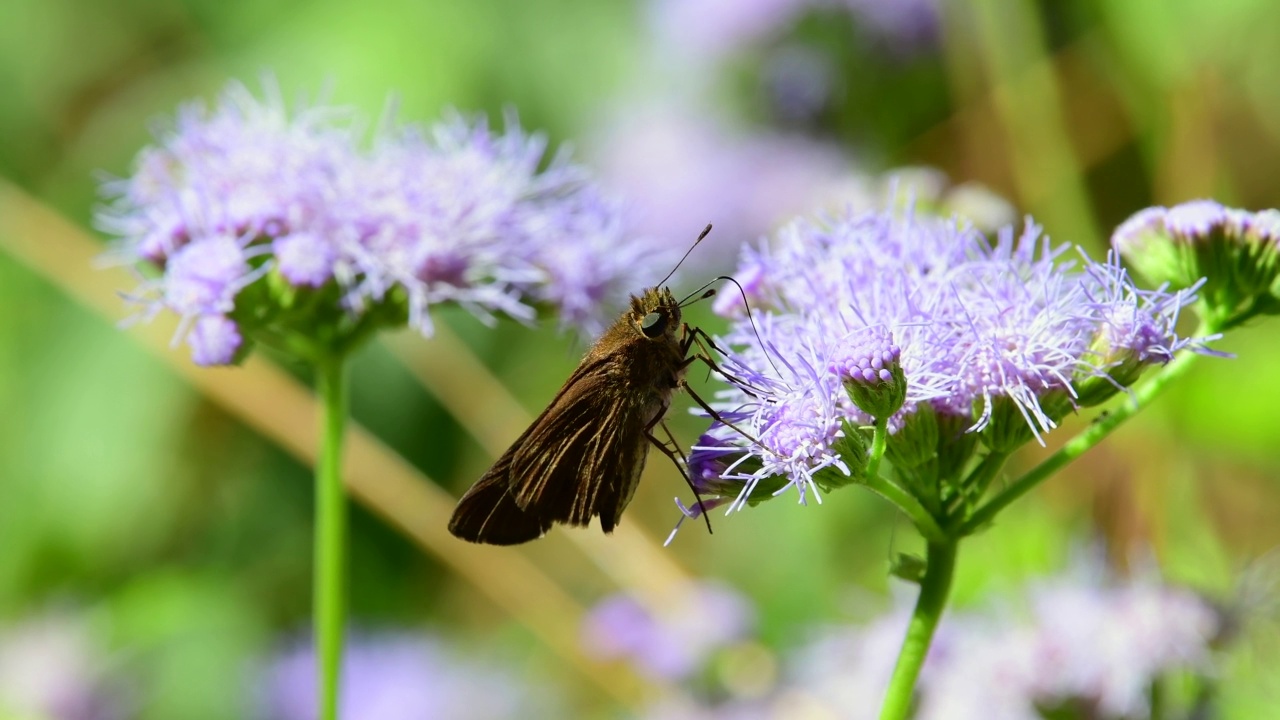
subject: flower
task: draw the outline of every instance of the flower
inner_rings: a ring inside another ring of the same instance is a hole
[[[869,442],[866,427],[883,417],[892,436],[890,458],[906,461],[894,471],[915,473],[908,485],[937,488],[939,478],[958,477],[974,446],[956,433],[976,435],[992,451],[1003,454],[1052,430],[1064,414],[1081,405],[1097,403],[1133,382],[1145,368],[1170,361],[1175,352],[1188,348],[1205,352],[1201,342],[1179,337],[1173,329],[1180,309],[1194,300],[1194,287],[1174,293],[1137,289],[1114,256],[1102,263],[1051,245],[1031,221],[1019,235],[1007,227],[992,240],[961,222],[917,214],[909,208],[902,212],[849,214],[825,223],[799,220],[782,229],[772,243],[743,249],[742,266],[753,317],[721,305],[733,318],[732,328],[715,343],[728,350],[722,366],[735,381],[717,395],[716,410],[734,415],[739,432],[715,430],[720,441],[739,447],[737,458],[720,446],[721,480],[739,482],[738,492],[722,483],[715,490],[738,497],[729,510],[741,508],[760,482],[779,475],[805,499],[809,493],[858,481]]]
[[[651,677],[668,680],[684,678],[701,669],[714,652],[746,636],[754,621],[754,609],[742,595],[719,583],[701,582],[682,587],[659,605],[645,603],[633,595],[622,593],[608,597],[592,608],[582,626],[583,643],[588,652],[602,658],[626,658]]]
[[[854,406],[874,418],[887,418],[895,414],[905,402],[906,382],[901,366],[901,349],[893,341],[892,334],[882,326],[873,326],[841,343],[831,352],[828,370],[839,377]]]
[[[1073,703],[1089,709],[1088,716],[1111,719],[1147,716],[1147,693],[1155,679],[1173,671],[1212,672],[1212,644],[1221,629],[1221,618],[1211,604],[1193,592],[1146,577],[1121,580],[1082,564],[1059,576],[1036,582],[1018,596],[1000,599],[988,610],[949,613],[937,630],[917,686],[920,720],[967,720],[971,719],[1032,720],[1043,717],[1041,710]],[[903,604],[865,625],[826,628],[796,657],[793,683],[840,717],[873,717],[890,679],[896,652],[908,625],[907,606]]]
[[[644,233],[667,246],[686,245],[691,233],[711,222],[716,229],[690,261],[713,267],[725,261],[742,242],[768,232],[780,222],[794,214],[852,201],[865,205],[860,179],[839,149],[797,135],[748,131],[724,120],[714,108],[700,110],[695,102],[683,103],[636,101],[618,110],[600,130],[596,144],[603,180],[626,195],[636,224]]]
[[[0,628],[0,716],[60,720],[107,720],[124,717],[122,697],[110,681],[109,664],[101,649],[94,643],[87,623],[66,614],[54,613],[31,618],[12,626]]]
[[[651,5],[653,31],[660,47],[697,61],[715,62],[748,46],[762,44],[788,32],[804,14],[819,11],[836,11],[849,15],[853,25],[885,40],[889,49],[905,54],[933,45],[936,40],[940,9],[937,0],[761,0],[655,0]]]
[[[299,342],[354,342],[376,327],[408,324],[429,335],[431,309],[443,302],[462,305],[487,322],[497,313],[529,321],[541,307],[560,312],[563,323],[594,331],[603,326],[603,310],[645,280],[656,278],[665,259],[630,241],[616,202],[594,186],[587,172],[561,152],[548,159],[546,139],[522,130],[512,115],[500,131],[454,112],[429,128],[387,120],[366,144],[355,111],[318,105],[290,112],[270,81],[261,100],[240,84],[231,84],[213,109],[192,103],[138,155],[134,175],[102,185],[108,204],[98,215],[99,226],[117,238],[113,257],[138,269],[145,279],[131,298],[144,306],[144,319],[166,308],[183,318],[176,341],[185,338],[198,365],[228,364],[242,358],[253,341],[269,341],[297,349]]]
[[[1199,294],[1202,314],[1219,330],[1244,322],[1257,314],[1280,314],[1280,210],[1252,212],[1226,207],[1212,200],[1194,200],[1170,208],[1152,207],[1135,214],[1116,229],[1111,244],[1136,270],[1151,282],[1169,284],[1176,288],[1194,288],[1204,278]]]
[[[559,717],[545,693],[537,691],[519,672],[501,665],[466,656],[431,636],[385,633],[350,637],[343,658],[339,715],[354,720],[472,720],[520,717]],[[260,683],[260,695],[264,716],[275,720],[312,720],[318,716],[314,649],[307,644],[297,644],[271,660]]]

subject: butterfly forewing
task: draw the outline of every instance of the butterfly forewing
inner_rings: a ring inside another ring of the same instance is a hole
[[[631,308],[599,339],[544,412],[463,497],[450,523],[450,532],[463,539],[494,544],[515,544],[539,537],[555,522],[583,526],[598,514],[603,531],[611,532],[634,493],[649,449],[648,429],[661,418],[686,366],[685,346],[680,337],[680,309],[667,288],[653,288],[633,300]]]

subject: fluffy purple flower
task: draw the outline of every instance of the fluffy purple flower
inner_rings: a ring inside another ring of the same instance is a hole
[[[338,256],[337,248],[318,234],[303,231],[286,235],[275,239],[272,248],[280,274],[291,284],[298,287],[319,287],[325,284],[333,275]]]
[[[191,342],[200,364],[221,364],[241,352],[229,342],[231,322],[244,341],[289,336],[362,337],[369,326],[407,322],[424,333],[431,332],[430,309],[441,303],[461,304],[486,321],[498,313],[529,321],[540,307],[559,311],[565,323],[596,331],[607,307],[638,286],[658,278],[663,259],[630,240],[615,203],[595,188],[586,172],[561,153],[548,159],[545,138],[522,131],[512,117],[501,132],[455,113],[429,128],[386,121],[366,144],[358,116],[347,109],[316,106],[290,112],[271,82],[260,100],[241,85],[231,85],[213,110],[194,104],[181,109],[174,125],[157,132],[157,144],[141,151],[134,176],[105,184],[102,191],[111,203],[97,217],[101,227],[119,239],[114,254],[149,278],[135,295],[151,315],[166,307],[184,317],[183,333],[199,320],[205,331]],[[333,308],[323,312],[297,312],[299,294],[315,294]],[[323,333],[315,323],[338,323]],[[215,328],[225,342],[214,343]]]
[[[207,315],[196,320],[186,340],[191,347],[193,363],[205,366],[227,365],[232,363],[243,344],[243,339],[235,322],[222,315]]]
[[[584,621],[582,632],[584,646],[592,654],[605,659],[626,658],[651,677],[668,680],[682,679],[701,669],[714,652],[744,637],[754,623],[754,612],[749,602],[737,592],[717,583],[699,583],[690,585],[664,599],[661,605],[646,604],[629,594],[619,594],[607,598],[595,606]]]
[[[1119,227],[1112,237],[1112,245],[1137,271],[1152,282],[1169,284],[1176,288],[1199,288],[1200,313],[1216,329],[1226,329],[1261,314],[1280,314],[1280,210],[1266,210],[1255,213],[1227,207],[1210,200],[1196,200],[1169,208],[1155,207],[1137,213]]]
[[[252,272],[244,249],[238,240],[228,235],[218,234],[198,242],[183,245],[168,258],[163,279],[164,304],[183,317],[227,313],[233,309],[235,297],[244,286],[256,279],[256,274]]]
[[[991,448],[1004,453],[1053,429],[1064,413],[1081,404],[1080,391],[1088,383],[1088,403],[1097,402],[1131,383],[1146,366],[1165,362],[1190,343],[1173,332],[1179,310],[1194,299],[1192,292],[1139,291],[1113,258],[1106,263],[1066,257],[1066,246],[1054,248],[1030,222],[1019,236],[1007,228],[991,240],[963,224],[908,212],[849,215],[823,225],[800,220],[780,231],[773,243],[743,250],[755,323],[730,307],[734,326],[716,344],[730,349],[723,365],[741,383],[719,393],[717,409],[735,413],[745,434],[721,434],[723,440],[737,445],[749,463],[722,456],[724,479],[743,482],[740,498],[751,496],[757,481],[783,474],[801,493],[842,484],[838,476],[856,476],[866,444],[852,441],[883,412],[895,436],[924,408],[933,424],[954,416]],[[900,372],[906,388],[883,406],[851,397],[845,388],[893,390],[893,381],[881,387],[883,372]],[[951,435],[928,431],[941,445],[920,456],[945,458]]]
[[[465,656],[441,642],[427,637],[404,635],[356,636],[350,640],[343,658],[339,715],[354,720],[492,720],[515,717],[555,717],[546,698],[511,668]],[[277,656],[266,670],[259,689],[265,717],[274,720],[313,720],[317,717],[316,668],[313,649],[299,645]]]

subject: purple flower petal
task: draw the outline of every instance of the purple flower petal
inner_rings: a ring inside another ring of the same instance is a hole
[[[198,365],[207,366],[226,365],[232,363],[243,342],[243,339],[235,322],[221,315],[212,315],[198,318],[186,340],[191,348],[193,362]]]

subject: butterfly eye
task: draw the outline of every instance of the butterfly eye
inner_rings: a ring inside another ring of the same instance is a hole
[[[662,334],[666,326],[667,318],[665,314],[658,312],[651,312],[644,317],[641,323],[641,330],[648,338],[655,338]]]

